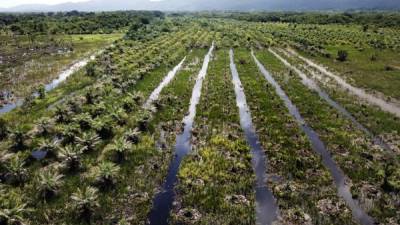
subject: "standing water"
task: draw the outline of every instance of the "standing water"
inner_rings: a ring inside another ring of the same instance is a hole
[[[50,84],[45,85],[45,91],[48,92],[52,90],[58,86],[70,76],[77,71],[87,65],[89,61],[94,60],[95,56],[96,55],[93,55],[88,58],[77,62],[67,69],[63,71],[59,74],[58,78],[54,79]],[[15,102],[7,104],[0,108],[0,115],[7,113],[18,107],[23,105],[24,101],[20,98]],[[38,96],[35,92],[34,96]]]
[[[351,210],[354,218],[362,225],[370,225],[374,224],[373,219],[364,212],[353,198],[349,188],[345,182],[345,176],[343,172],[332,158],[329,152],[326,148],[324,143],[320,139],[317,133],[309,126],[308,126],[295,105],[291,101],[286,94],[279,85],[270,74],[258,60],[252,51],[252,56],[258,67],[260,71],[264,76],[269,83],[274,86],[277,93],[284,102],[290,113],[296,120],[303,131],[308,137],[312,145],[313,150],[318,153],[322,157],[323,163],[328,169],[330,172],[338,189],[338,194],[344,199]]]
[[[149,215],[149,221],[151,225],[165,225],[167,222],[175,196],[174,188],[177,181],[177,175],[181,163],[183,159],[189,152],[191,148],[191,144],[190,142],[193,123],[196,113],[196,107],[199,102],[201,95],[202,83],[207,73],[208,65],[211,59],[214,48],[214,41],[212,45],[204,59],[203,65],[197,77],[190,102],[189,114],[183,119],[184,129],[183,133],[177,136],[175,148],[175,156],[170,165],[166,179],[161,192],[156,195],[153,201],[153,207]]]
[[[245,133],[246,139],[251,148],[253,169],[254,169],[256,176],[256,208],[257,224],[264,225],[268,225],[273,223],[277,219],[278,209],[277,205],[272,193],[266,186],[266,170],[265,166],[266,158],[263,151],[252,123],[251,115],[242,86],[234,60],[233,50],[230,50],[230,66],[236,97],[237,107],[239,108],[240,120],[241,126]]]
[[[361,130],[369,136],[373,138],[374,142],[382,148],[388,150],[388,151],[392,151],[392,150],[389,145],[385,143],[382,139],[376,136],[364,126],[359,122],[357,120],[354,116],[343,107],[335,101],[324,91],[311,79],[307,77],[304,73],[297,68],[290,64],[288,61],[281,57],[281,56],[271,49],[268,50],[276,57],[285,65],[289,68],[296,72],[302,79],[302,83],[306,86],[312,90],[316,91],[322,99],[323,99],[331,106],[337,110],[343,115],[351,121],[357,128]]]
[[[310,66],[317,69],[318,70],[323,74],[334,79],[340,85],[348,90],[354,95],[358,96],[360,98],[365,100],[370,103],[378,106],[383,110],[391,113],[397,116],[398,117],[400,117],[400,107],[399,107],[392,103],[386,101],[373,95],[366,93],[366,91],[360,88],[355,87],[349,84],[342,78],[329,71],[325,68],[322,66],[317,64],[309,59],[306,58],[300,55],[293,51],[290,53],[295,55],[305,62]]]
[[[172,70],[171,70],[159,85],[152,93],[144,105],[145,110],[146,109],[149,109],[154,101],[157,100],[160,94],[164,87],[168,85],[175,76],[177,73],[181,68],[186,59],[186,57]]]

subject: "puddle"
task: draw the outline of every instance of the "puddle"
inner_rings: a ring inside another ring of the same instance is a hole
[[[93,55],[86,59],[84,59],[74,64],[70,67],[59,74],[58,78],[54,79],[50,84],[45,85],[45,89],[47,93],[57,87],[63,82],[70,76],[85,66],[91,61],[95,59],[95,57],[97,54],[101,54],[101,52]],[[2,107],[0,109],[0,115],[7,113],[18,107],[22,106],[24,101],[21,97],[13,103],[6,104]],[[36,92],[33,96],[37,96]]]
[[[343,198],[352,212],[353,216],[360,224],[365,225],[374,225],[373,219],[364,212],[360,207],[357,202],[353,199],[351,194],[350,189],[346,184],[345,180],[345,176],[343,172],[332,158],[324,143],[321,140],[316,132],[305,122],[297,108],[291,101],[286,94],[279,85],[270,74],[258,60],[252,51],[252,56],[258,67],[260,71],[264,76],[269,83],[275,87],[276,92],[284,102],[290,113],[294,117],[305,134],[306,134],[312,145],[313,150],[319,154],[322,158],[322,163],[327,167],[331,174],[337,187],[338,191],[338,195]]]
[[[296,56],[305,62],[310,66],[315,68],[321,72],[323,74],[334,79],[337,83],[354,95],[358,96],[360,98],[365,100],[371,104],[378,106],[383,110],[391,113],[397,116],[398,117],[400,117],[400,107],[396,106],[396,105],[386,101],[373,95],[369,94],[364,90],[360,88],[355,87],[349,84],[342,78],[329,71],[324,67],[315,63],[309,59],[306,58],[293,51],[290,53]]]
[[[266,186],[266,168],[265,164],[266,160],[262,147],[259,141],[252,122],[250,110],[247,104],[246,99],[235,63],[234,62],[234,57],[233,50],[230,50],[230,66],[232,77],[232,81],[234,85],[235,89],[237,107],[239,108],[240,120],[241,126],[245,133],[246,140],[251,147],[252,161],[253,166],[256,176],[256,210],[257,224],[266,225],[272,224],[277,219],[278,209],[276,202],[271,191]]]
[[[311,79],[305,74],[300,70],[292,65],[273,50],[269,49],[270,52],[276,57],[286,66],[296,72],[302,79],[302,83],[310,89],[316,91],[321,98],[325,100],[328,104],[337,110],[354,124],[357,128],[361,130],[373,139],[374,143],[378,145],[385,150],[392,151],[389,145],[385,143],[382,139],[376,136],[364,126],[359,122],[357,120],[354,116],[343,107],[335,101],[324,91]],[[311,73],[314,71],[307,70]]]
[[[143,107],[146,109],[149,109],[154,101],[158,99],[160,94],[164,87],[168,85],[182,67],[182,66],[186,59],[186,56],[176,67],[171,70],[159,85],[152,93],[146,102]]]
[[[161,192],[156,195],[153,201],[153,207],[149,215],[149,224],[154,225],[163,225],[168,224],[167,222],[175,196],[174,188],[177,181],[177,175],[181,163],[184,157],[188,154],[191,149],[191,145],[190,141],[191,137],[193,123],[196,113],[196,107],[199,102],[201,95],[202,83],[207,73],[208,65],[211,59],[212,53],[214,49],[214,42],[204,59],[203,65],[197,77],[190,102],[189,114],[183,119],[184,127],[184,132],[176,137],[175,156],[171,162],[165,182],[162,187]]]
[[[47,151],[36,150],[38,151],[33,151],[31,154],[33,158],[37,159],[35,160],[40,160],[44,159],[47,155]]]

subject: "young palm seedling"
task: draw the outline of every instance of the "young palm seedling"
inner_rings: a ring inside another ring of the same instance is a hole
[[[63,139],[62,141],[64,145],[77,143],[76,142],[77,136],[81,133],[80,128],[78,124],[74,123],[71,124],[62,126],[61,131],[61,135]]]
[[[17,128],[11,135],[11,138],[12,144],[11,148],[15,150],[21,150],[27,147],[27,140],[31,139],[30,138],[28,134],[26,134],[26,132],[21,129]]]
[[[122,101],[122,104],[123,108],[127,113],[131,112],[135,109],[136,105],[134,99],[133,101],[132,97],[128,96],[129,97],[125,97]]]
[[[18,185],[22,184],[27,180],[28,176],[28,172],[26,168],[25,167],[25,163],[23,159],[22,159],[17,155],[13,156],[15,157],[10,158],[7,165],[6,166],[7,172],[5,176],[5,178],[6,182],[14,185]]]
[[[131,150],[131,144],[124,138],[126,137],[121,137],[116,140],[113,143],[110,147],[110,151],[114,154],[114,162],[118,163],[122,163],[123,162],[127,159],[128,155],[128,154]]]
[[[102,115],[108,114],[107,109],[104,103],[102,102],[97,104],[96,104],[92,106],[91,105],[90,111],[90,115],[94,118],[98,117]]]
[[[136,104],[139,105],[143,104],[144,100],[145,99],[143,94],[140,92],[135,92],[132,94],[129,93],[128,96],[135,101]]]
[[[98,193],[97,189],[91,187],[87,187],[84,189],[78,189],[77,192],[73,193],[71,197],[72,201],[72,206],[78,215],[80,219],[86,221],[84,222],[90,223],[92,216],[97,208],[100,206],[98,200]]]
[[[24,204],[20,197],[16,194],[12,192],[13,193],[6,193],[0,185],[0,224],[3,225],[24,225],[26,220],[25,221],[26,214],[30,212],[31,210],[27,208],[27,204]]]
[[[71,147],[72,146],[67,146],[59,149],[59,158],[64,161],[63,162],[65,169],[70,172],[75,172],[79,170],[82,167],[81,160],[82,151],[80,149]]]
[[[57,195],[57,193],[62,183],[61,178],[62,180],[63,175],[60,175],[59,173],[54,170],[48,169],[49,170],[45,170],[38,175],[36,179],[36,189],[40,199],[47,200]]]
[[[94,179],[94,184],[100,188],[102,190],[108,190],[113,187],[116,183],[117,178],[120,170],[120,167],[111,162],[108,162],[104,161],[106,162],[101,162],[98,166],[93,168],[92,172],[92,176]]]
[[[140,142],[140,136],[141,132],[137,129],[131,129],[129,130],[125,133],[125,137],[127,141],[131,143],[136,145],[137,144]]]
[[[58,141],[49,140],[45,140],[41,142],[40,147],[39,146],[40,151],[44,151],[48,157],[55,157],[57,156],[57,152],[59,145]]]
[[[139,130],[143,132],[148,130],[149,128],[149,124],[151,117],[151,113],[148,111],[146,110],[139,114],[139,115],[137,119],[138,126]]]
[[[81,129],[83,130],[87,130],[91,128],[92,120],[93,122],[91,115],[88,113],[83,113],[78,115],[74,118],[74,121],[79,124]]]
[[[82,137],[77,137],[77,141],[82,152],[92,151],[95,150],[96,146],[100,143],[100,139],[98,135],[92,132],[88,132],[83,134]]]
[[[56,106],[54,117],[56,121],[56,122],[61,123],[66,123],[71,121],[72,113],[71,111],[64,106]]]
[[[0,141],[4,140],[8,135],[9,133],[9,129],[6,121],[2,118],[0,118]]]
[[[54,125],[51,119],[47,117],[40,119],[37,123],[35,129],[37,135],[45,136],[49,134],[53,131]]]
[[[128,116],[126,112],[125,112],[123,108],[119,108],[115,107],[110,114],[111,118],[115,121],[118,123],[117,124],[121,126],[126,124],[128,120]]]
[[[112,138],[114,135],[113,125],[112,118],[108,117],[101,117],[103,118],[98,117],[97,119],[93,121],[93,127],[96,129],[97,133],[102,140],[106,140]]]

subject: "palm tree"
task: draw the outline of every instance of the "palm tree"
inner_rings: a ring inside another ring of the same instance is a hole
[[[131,149],[132,146],[131,145],[124,137],[121,137],[114,141],[110,148],[111,151],[115,153],[115,162],[120,163],[121,163],[126,160],[128,154]]]
[[[137,105],[139,105],[143,104],[145,98],[144,97],[143,93],[139,92],[135,92],[132,94],[128,94],[130,98],[131,97],[134,100]]]
[[[62,123],[70,122],[71,120],[71,116],[72,114],[70,110],[69,110],[64,106],[56,106],[55,113],[54,117],[57,122]]]
[[[40,197],[41,198],[45,200],[49,199],[57,194],[57,192],[62,183],[61,179],[63,178],[63,175],[61,175],[57,172],[54,170],[49,169],[40,173],[36,179],[36,189]]]
[[[82,152],[93,151],[100,142],[100,137],[96,134],[92,132],[87,132],[89,133],[84,133],[82,137],[78,137],[76,138],[78,143],[81,148]]]
[[[11,193],[1,192],[0,193],[0,224],[9,225],[23,225],[25,224],[25,220],[24,218],[28,212],[32,211],[31,210],[27,208],[27,204],[24,203],[18,195],[12,192]],[[4,188],[0,187],[0,191]]]
[[[68,106],[70,111],[76,114],[78,114],[82,112],[82,107],[81,102],[77,99],[72,99],[67,102],[67,106]]]
[[[140,131],[147,131],[149,128],[149,124],[151,117],[151,113],[148,111],[146,110],[139,114],[138,120],[137,118],[138,127]]]
[[[126,124],[128,119],[128,115],[127,114],[124,110],[125,109],[119,108],[114,108],[110,114],[110,116],[113,120],[117,122],[117,124],[121,126]]]
[[[53,157],[57,156],[57,152],[59,144],[59,142],[57,141],[47,140],[45,140],[41,142],[40,147],[39,147],[41,151],[43,151],[47,152],[47,156],[52,157]]]
[[[85,96],[86,104],[94,104],[95,102],[96,97],[97,97],[94,92],[94,89],[92,88],[90,88],[86,91]]]
[[[94,118],[98,117],[107,113],[107,109],[104,103],[102,102],[100,103],[99,103],[95,105],[93,105],[90,109],[90,113],[93,118]]]
[[[105,190],[109,188],[114,186],[116,184],[116,180],[118,175],[119,170],[120,172],[120,167],[110,162],[102,162],[96,167],[94,167],[92,175],[95,180],[95,184],[99,186],[101,189]]]
[[[17,155],[13,156],[15,157],[10,158],[6,167],[7,168],[6,179],[7,182],[16,185],[18,185],[25,182],[27,180],[28,176],[28,172],[26,168],[25,167],[25,162]]]
[[[101,139],[106,140],[111,138],[114,136],[114,132],[113,123],[111,118],[106,116],[107,117],[97,118],[95,119],[93,123],[93,126],[96,130]]]
[[[140,141],[140,136],[141,132],[137,129],[133,129],[128,130],[125,134],[125,137],[127,141],[131,142],[133,144],[138,144]]]
[[[9,134],[9,130],[6,120],[2,118],[0,118],[0,141],[4,140],[8,135]]]
[[[42,135],[44,136],[50,134],[53,129],[53,124],[50,118],[46,117],[44,117],[37,122],[36,126],[36,130],[38,135]]]
[[[67,146],[63,148],[60,148],[59,153],[59,158],[63,160],[65,167],[68,171],[73,172],[74,172],[80,169],[81,167],[81,156],[82,152],[76,148],[74,148],[70,146]]]
[[[131,112],[135,109],[136,105],[134,100],[131,97],[127,97],[122,100],[122,106],[127,113]]]
[[[66,125],[62,127],[61,134],[63,138],[63,144],[72,144],[76,142],[77,137],[80,133],[81,132],[78,124],[72,123],[73,124]]]
[[[72,201],[72,206],[78,214],[80,218],[89,223],[91,219],[92,215],[99,206],[100,206],[98,202],[98,193],[97,189],[91,187],[87,187],[84,189],[78,189],[77,192],[73,193],[71,197]]]
[[[26,144],[27,139],[29,139],[29,135],[25,134],[27,133],[22,130],[23,129],[18,128],[14,131],[13,131],[11,135],[12,145],[11,147],[16,150],[21,150],[27,147]]]
[[[83,113],[78,115],[72,120],[79,124],[81,129],[86,130],[91,128],[92,120],[93,122],[91,115],[88,113]]]

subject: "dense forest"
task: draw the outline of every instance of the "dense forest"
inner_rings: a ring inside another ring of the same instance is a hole
[[[231,12],[223,13],[200,13],[202,16],[231,18],[254,22],[283,22],[287,23],[310,24],[345,24],[372,25],[380,27],[396,27],[400,26],[400,14],[395,12],[371,12],[365,11],[361,12],[351,11],[346,12],[312,12],[314,13],[306,12],[260,12],[256,13],[252,12],[230,13]]]
[[[61,12],[55,13],[51,12],[47,13],[11,14],[0,14],[0,32],[6,33],[10,33],[18,35],[33,34],[99,34],[115,32],[134,24],[148,23],[155,18],[161,18],[165,16],[162,12],[142,11],[107,12],[96,13],[90,12],[84,12],[72,11],[70,12]]]

